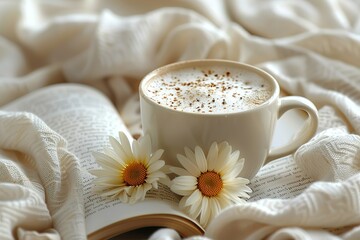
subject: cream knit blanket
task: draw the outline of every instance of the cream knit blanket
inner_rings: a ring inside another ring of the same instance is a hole
[[[296,198],[286,200],[274,199],[264,199],[228,209],[218,216],[206,230],[206,237],[213,239],[360,239],[360,34],[360,2],[356,0],[305,0],[301,1],[279,0],[230,0],[226,1],[188,0],[79,1],[3,0],[0,4],[0,106],[4,106],[30,92],[48,85],[63,82],[76,82],[94,86],[106,93],[120,110],[143,76],[154,68],[180,60],[204,58],[219,58],[240,61],[257,66],[267,71],[277,79],[285,93],[307,97],[315,103],[320,113],[320,123],[317,135],[294,154],[295,163],[317,181]],[[67,150],[66,141],[35,115],[28,113],[0,111],[0,239],[86,239],[85,231],[80,172],[75,156]],[[161,231],[153,239],[180,239],[172,231]],[[125,110],[123,117],[130,129],[132,123]]]

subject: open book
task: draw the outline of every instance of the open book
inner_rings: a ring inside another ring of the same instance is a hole
[[[118,132],[122,131],[130,135],[120,116],[109,99],[97,90],[87,86],[76,84],[61,84],[47,87],[31,93],[7,105],[3,110],[32,112],[43,120],[47,125],[65,138],[68,143],[68,150],[76,155],[80,162],[84,193],[84,206],[86,222],[86,230],[89,239],[105,239],[120,235],[133,230],[149,227],[168,227],[174,229],[183,237],[203,234],[204,230],[196,220],[190,218],[178,208],[179,196],[170,191],[166,186],[162,186],[157,190],[151,190],[147,195],[145,200],[134,204],[124,204],[117,200],[111,200],[98,196],[92,189],[94,176],[88,171],[99,167],[91,153],[95,151],[101,152],[105,146],[109,146],[108,136],[118,137]],[[287,157],[272,162],[265,166],[252,181],[250,186],[253,190],[252,197],[249,201],[253,201],[267,197],[278,198],[287,198],[295,196],[308,186],[312,181],[309,177],[305,176],[303,172],[297,168],[291,157]]]

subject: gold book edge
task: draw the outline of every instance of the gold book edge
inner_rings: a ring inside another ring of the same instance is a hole
[[[180,216],[168,214],[150,214],[148,215],[144,215],[121,220],[98,230],[88,235],[88,239],[91,240],[108,239],[127,232],[129,231],[138,229],[146,227],[162,227],[171,228],[175,230],[184,238],[197,235],[204,235],[204,230],[201,226],[190,220]]]

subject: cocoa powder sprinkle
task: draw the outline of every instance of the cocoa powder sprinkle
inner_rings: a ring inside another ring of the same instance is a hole
[[[210,112],[232,112],[241,109],[256,106],[263,103],[271,94],[272,89],[260,78],[254,80],[254,77],[247,77],[246,73],[240,73],[235,69],[231,69],[231,71],[227,71],[223,69],[208,69],[188,68],[192,72],[185,76],[181,71],[162,75],[155,81],[150,81],[147,90],[146,94],[158,104],[167,106],[176,110],[182,111],[203,113]]]

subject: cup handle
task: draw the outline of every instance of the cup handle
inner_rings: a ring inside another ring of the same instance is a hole
[[[305,122],[305,130],[299,133],[287,144],[283,146],[274,149],[270,149],[266,162],[288,155],[296,150],[300,146],[305,143],[313,137],[316,132],[318,124],[318,113],[317,109],[313,103],[307,99],[302,97],[294,96],[290,96],[288,97],[284,97],[279,99],[280,104],[279,108],[278,119],[287,111],[293,109],[298,109],[302,110],[306,112],[308,116]]]

